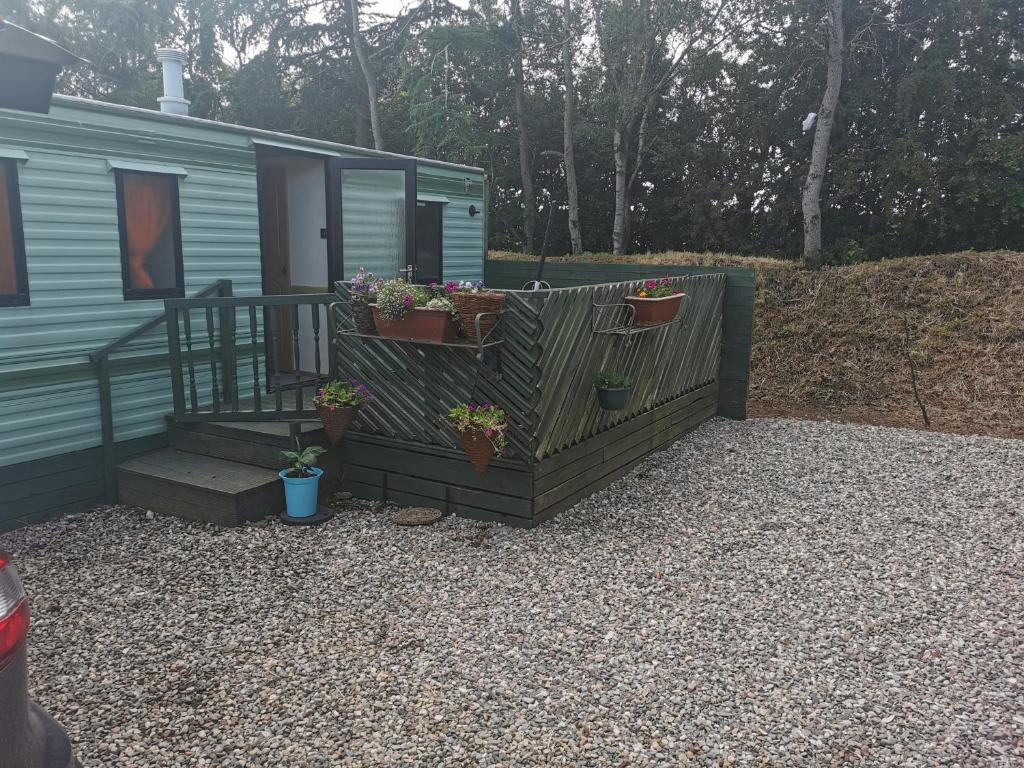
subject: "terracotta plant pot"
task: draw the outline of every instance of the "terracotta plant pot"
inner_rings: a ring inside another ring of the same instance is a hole
[[[661,298],[643,298],[636,296],[626,296],[623,302],[634,307],[633,326],[638,327],[643,327],[666,324],[673,321],[678,313],[681,302],[685,294],[681,293]]]
[[[461,323],[468,341],[474,345],[478,343],[478,338],[476,330],[476,316],[481,313],[497,313],[504,309],[505,299],[504,294],[492,292],[482,293],[456,293],[451,295],[451,300],[460,317]],[[498,315],[490,315],[480,318],[480,338],[486,338],[498,321]]]
[[[495,451],[493,442],[482,430],[477,429],[473,430],[463,430],[458,432],[463,444],[464,449],[475,471],[479,474],[483,474],[494,457]]]
[[[341,407],[317,404],[316,410],[331,444],[336,447],[341,440],[350,424],[355,417],[359,409],[355,406]]]
[[[377,332],[369,302],[365,295],[353,294],[350,300],[350,306],[355,330],[359,333],[364,334],[376,334]]]
[[[450,313],[446,310],[422,308],[413,308],[399,321],[390,321],[382,318],[376,305],[371,303],[374,324],[380,336],[384,337],[416,341],[453,343],[457,338],[458,328]]]

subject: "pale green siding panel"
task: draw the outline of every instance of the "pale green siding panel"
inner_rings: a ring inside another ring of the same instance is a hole
[[[246,129],[58,98],[48,116],[0,109],[0,146],[24,151],[30,160],[19,165],[31,307],[0,308],[0,375],[84,363],[89,353],[162,311],[162,301],[123,301],[114,180],[106,161],[116,160],[185,167],[187,175],[179,180],[186,294],[192,294],[219,279],[231,279],[235,295],[258,295],[261,291],[255,152]],[[0,398],[0,467],[100,445],[98,388],[93,380],[9,389]],[[483,178],[480,172],[419,161],[418,184],[421,192],[442,195],[451,200],[444,213],[444,267],[446,279],[481,279],[484,270],[483,215],[468,216],[469,204],[483,209]],[[163,431],[171,403],[168,371],[160,370],[117,375],[113,381],[115,438],[125,440]],[[119,358],[167,351],[162,328],[137,342]],[[243,397],[250,395],[251,358],[239,359],[238,378]],[[209,365],[196,362],[199,391],[209,391]],[[375,228],[372,198],[367,205],[364,237],[371,243]],[[203,322],[197,317],[192,327],[198,350],[206,348]],[[374,153],[339,147],[339,154],[364,157]],[[247,327],[239,316],[239,340],[248,343]],[[467,176],[472,180],[469,194],[464,189]]]
[[[107,159],[132,159],[143,162],[184,166],[189,174],[178,180],[186,293],[190,295],[219,279],[231,279],[235,295],[258,295],[261,291],[255,156],[243,137],[190,127],[164,134],[164,126],[149,126],[145,120],[56,107],[50,117],[0,111],[0,146],[22,148],[30,159],[19,166],[31,307],[0,308],[0,372],[86,362],[89,353],[162,311],[162,301],[123,301],[114,176],[107,166]],[[0,466],[100,445],[99,394],[94,380],[47,387],[43,399],[37,387],[4,392],[0,409]],[[115,439],[124,440],[161,432],[172,406],[168,371],[160,370],[115,376],[113,383]],[[121,357],[167,351],[163,328],[134,343]],[[197,372],[201,386],[209,387],[208,364]],[[203,324],[198,321],[193,328],[205,347]]]

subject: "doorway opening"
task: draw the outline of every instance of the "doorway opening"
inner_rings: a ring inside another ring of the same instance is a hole
[[[261,250],[262,287],[263,295],[320,294],[329,292],[327,243],[324,238],[327,222],[325,156],[280,148],[257,147],[257,179]],[[328,360],[329,341],[325,323],[319,322],[319,334],[313,333],[313,318],[301,314],[297,317],[288,307],[267,307],[263,321],[268,374],[267,391],[307,386],[318,378],[314,369],[319,345],[319,360]]]
[[[444,203],[429,201],[417,201],[415,229],[416,243],[416,281],[422,283],[443,283],[443,223]]]

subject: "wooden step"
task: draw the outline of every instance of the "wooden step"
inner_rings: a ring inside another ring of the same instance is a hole
[[[206,422],[202,423],[172,423],[168,429],[169,445],[177,450],[225,459],[267,468],[282,468],[282,461],[279,455],[281,450],[293,448],[289,437],[288,424],[281,422],[239,423]],[[330,444],[320,424],[303,423],[300,441],[303,447],[316,445],[330,449]]]
[[[234,526],[278,513],[284,508],[283,485],[273,469],[175,449],[167,448],[126,461],[118,466],[118,481],[121,502],[153,510],[160,513],[226,526]]]

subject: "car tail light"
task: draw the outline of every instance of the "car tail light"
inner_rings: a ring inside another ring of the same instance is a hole
[[[9,662],[23,642],[27,634],[30,619],[26,596],[16,570],[9,555],[0,550],[0,669]]]

